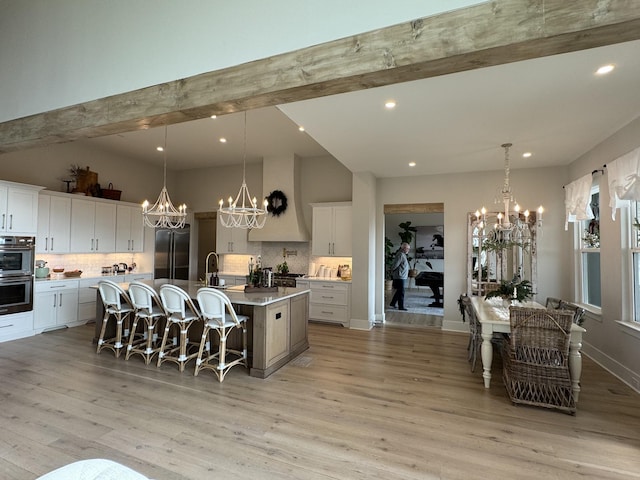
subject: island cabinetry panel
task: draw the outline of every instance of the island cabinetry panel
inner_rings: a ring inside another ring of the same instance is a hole
[[[292,357],[308,348],[308,323],[309,295],[301,295],[291,298],[290,302],[291,306],[290,323],[290,345],[289,350]]]
[[[116,205],[112,204],[80,199],[72,199],[71,241],[70,248],[73,253],[111,253],[115,251],[116,210]]]
[[[37,233],[38,209],[38,191],[42,188],[33,186],[11,182],[0,182],[0,233],[7,235],[28,236],[35,236]]]
[[[70,249],[71,213],[71,198],[63,196],[58,196],[47,193],[41,192],[38,199],[38,215],[36,245],[36,252],[55,254],[69,253]]]
[[[216,252],[219,254],[235,253],[233,254],[245,254],[249,253],[248,231],[240,228],[227,228],[222,225],[219,217],[218,216],[216,234]]]
[[[346,327],[349,327],[350,313],[350,285],[346,283],[341,283],[333,281],[321,282],[317,281],[310,282],[311,293],[309,302],[309,319],[325,322],[335,323],[339,323]]]
[[[312,255],[319,256],[325,256],[348,257],[352,256],[352,207],[350,202],[343,202],[335,204],[328,204],[326,207],[321,204],[312,204],[313,209],[312,226]]]
[[[144,226],[140,206],[117,205],[116,214],[116,233],[115,248],[117,253],[138,252],[142,252],[144,245]]]
[[[76,323],[78,319],[78,280],[70,280],[68,281],[48,281],[36,282],[34,298],[34,317],[33,328],[37,334],[47,329],[56,328]]]
[[[289,348],[290,316],[290,301],[287,299],[261,308],[254,308],[253,315],[253,360],[252,369],[254,369],[266,372],[271,368],[277,365],[280,360],[288,360]]]

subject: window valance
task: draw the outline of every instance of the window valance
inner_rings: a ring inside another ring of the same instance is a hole
[[[609,204],[612,210],[612,219],[615,220],[616,210],[622,206],[622,201],[627,200],[640,201],[640,146],[611,162],[607,162],[607,173],[610,199]]]
[[[592,174],[590,173],[569,184],[564,186],[565,192],[565,211],[566,215],[565,226],[565,230],[568,230],[568,222],[578,222],[578,221],[593,219],[594,215],[590,206],[592,179]]]

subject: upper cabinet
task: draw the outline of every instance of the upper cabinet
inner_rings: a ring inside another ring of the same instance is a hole
[[[120,253],[133,252],[142,252],[144,239],[144,225],[140,206],[117,205],[116,218],[116,235],[115,244],[116,252]]]
[[[41,192],[38,201],[38,223],[36,243],[36,252],[56,254],[69,253],[70,249],[71,205],[71,198],[67,196],[57,196]]]
[[[216,237],[216,252],[219,254],[225,254],[229,253],[238,254],[249,254],[248,230],[237,228],[229,228],[222,226],[219,216],[217,220]]]
[[[72,252],[79,253],[111,253],[115,252],[116,204],[98,202],[90,200],[72,198],[71,236],[70,247]]]
[[[338,202],[340,203],[312,204],[313,209],[312,228],[312,255],[317,256],[325,256],[348,257],[352,256],[352,209],[351,202]]]
[[[38,210],[38,192],[42,187],[33,186],[11,182],[0,182],[0,233],[8,235],[22,235],[35,236],[37,232]]]

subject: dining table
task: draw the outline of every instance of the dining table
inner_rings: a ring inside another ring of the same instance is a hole
[[[510,333],[510,320],[509,307],[503,305],[502,299],[496,297],[487,299],[482,296],[470,296],[471,302],[478,320],[482,327],[482,335],[481,356],[483,369],[484,388],[489,388],[491,379],[491,369],[493,358],[493,347],[492,340],[494,333]],[[578,401],[580,389],[580,380],[582,368],[582,360],[580,351],[582,347],[582,336],[587,330],[573,322],[571,326],[570,337],[569,367],[572,385],[572,391],[576,402]],[[546,309],[540,303],[533,301],[517,302],[517,306],[532,308]]]

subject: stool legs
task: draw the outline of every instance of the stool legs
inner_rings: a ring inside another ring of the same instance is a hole
[[[178,364],[180,372],[184,371],[186,363],[193,358],[196,358],[198,354],[197,352],[190,354],[188,352],[188,330],[194,321],[184,322],[175,322],[167,321],[159,353],[157,365],[159,367],[164,361],[170,361]],[[179,335],[176,346],[175,342],[169,347],[166,346],[170,330],[173,327],[179,329]]]
[[[119,357],[124,345],[122,342],[123,332],[123,326],[126,320],[128,321],[130,312],[126,312],[124,313],[116,311],[111,311],[110,309],[106,309],[98,342],[96,353],[100,353],[102,349],[107,348],[112,350],[117,358]],[[106,333],[107,325],[112,316],[115,320],[116,324],[115,333],[115,337],[108,339],[104,338]]]
[[[136,315],[132,324],[125,360],[127,360],[134,354],[139,354],[144,358],[145,364],[149,365],[153,357],[159,351],[159,347],[156,347],[157,343],[156,324],[158,323],[159,317],[140,316]],[[136,333],[138,322],[141,318],[143,322],[145,331],[140,339],[140,334]]]
[[[241,364],[248,368],[247,353],[247,333],[246,322],[242,322],[242,350],[227,349],[227,337],[234,327],[228,328],[223,327],[213,328],[206,324],[203,331],[195,369],[194,376],[197,376],[200,371],[204,369],[210,369],[214,371],[219,381],[223,381],[230,368],[236,365]],[[216,331],[219,337],[218,351],[212,354],[209,347],[210,343],[208,338],[211,331]],[[236,357],[229,363],[227,363],[227,353],[233,354]]]

